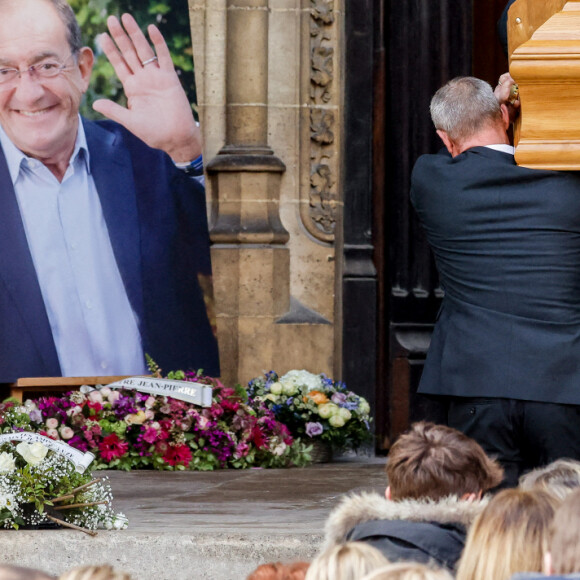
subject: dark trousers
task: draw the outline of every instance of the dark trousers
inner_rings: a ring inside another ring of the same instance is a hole
[[[474,439],[481,445],[488,455],[498,460],[505,470],[505,479],[502,487],[517,487],[519,476],[532,469],[548,464],[556,459],[565,457],[580,460],[580,405],[566,405],[509,399],[469,398],[449,398],[447,413],[448,425],[461,431]]]

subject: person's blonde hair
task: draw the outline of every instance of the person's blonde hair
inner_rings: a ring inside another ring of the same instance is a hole
[[[357,580],[377,568],[384,566],[389,563],[385,556],[377,549],[363,542],[349,542],[337,545],[325,551],[313,560],[307,572],[305,580]]]
[[[107,564],[108,565],[89,566],[77,567],[66,572],[57,579],[59,580],[131,580],[131,577],[128,573],[114,570],[113,567]]]
[[[521,476],[519,480],[519,488],[524,490],[539,489],[544,489],[555,495],[558,499],[563,500],[572,492],[580,487],[580,461],[567,458],[560,458],[545,466],[533,470]]]
[[[460,560],[456,580],[508,580],[515,572],[542,572],[543,553],[547,550],[550,534],[550,527],[559,501],[545,490],[524,491],[519,489],[507,489],[497,494],[477,517],[469,530],[464,550]]]
[[[247,580],[304,580],[305,576],[310,564],[307,562],[300,561],[289,564],[284,564],[279,562],[275,562],[261,565],[247,577]]]
[[[557,510],[555,514],[552,526],[552,536],[550,542],[550,549],[553,574],[570,574],[580,572],[580,489],[573,492],[568,496]]]
[[[447,570],[440,568],[435,568],[422,564],[414,562],[398,562],[378,569],[361,578],[361,580],[453,580],[453,578]]]

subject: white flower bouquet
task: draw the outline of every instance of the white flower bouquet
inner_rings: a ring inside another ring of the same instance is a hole
[[[250,381],[247,388],[250,399],[262,401],[273,411],[276,418],[287,426],[294,437],[300,437],[305,440],[328,442],[332,447],[341,449],[356,448],[372,438],[370,427],[370,407],[366,399],[349,390],[344,383],[330,379],[323,374],[314,374],[305,370],[293,370],[279,377],[273,370]]]
[[[123,514],[114,512],[111,506],[112,493],[107,479],[93,479],[90,474],[78,472],[72,462],[62,455],[48,448],[40,442],[11,442],[0,444],[0,527],[17,529],[22,526],[39,527],[52,524],[77,529],[93,535],[96,528],[121,529],[127,526],[127,519]]]

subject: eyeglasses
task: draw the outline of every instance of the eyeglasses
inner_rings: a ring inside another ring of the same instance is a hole
[[[27,69],[23,70],[16,68],[0,68],[0,90],[4,89],[14,84],[17,78],[20,78],[22,74],[27,73],[35,80],[41,80],[54,78],[70,67],[65,64],[73,55],[72,54],[67,57],[63,63],[52,61],[44,61],[38,64],[29,66]]]

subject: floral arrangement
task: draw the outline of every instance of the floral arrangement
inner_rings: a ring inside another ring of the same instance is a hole
[[[90,474],[77,472],[72,462],[62,455],[48,448],[40,442],[29,443],[12,441],[0,445],[0,525],[5,528],[25,526],[38,526],[50,523],[81,530],[94,535],[97,528],[120,529],[127,527],[127,520],[123,514],[114,512],[111,506],[113,497],[107,479],[93,479]]]
[[[334,381],[323,374],[314,374],[304,370],[293,370],[280,377],[273,370],[250,381],[247,388],[250,399],[255,404],[265,404],[274,414],[276,418],[287,426],[294,437],[300,437],[314,441],[318,440],[329,443],[332,447],[341,449],[356,448],[371,439],[370,424],[370,407],[367,401],[350,390],[340,381]]]
[[[250,405],[245,388],[226,388],[219,380],[203,376],[198,373],[177,371],[169,374],[168,378],[212,385],[213,399],[211,407],[203,408],[170,397],[146,394],[131,390],[118,390],[105,387],[85,393],[78,391],[69,393],[61,397],[45,397],[35,400],[29,400],[23,405],[10,401],[0,404],[0,432],[17,430],[38,432],[56,440],[62,440],[78,450],[89,451],[96,456],[94,469],[113,468],[117,469],[152,468],[164,470],[210,470],[219,468],[278,467],[307,464],[310,460],[308,445],[293,437],[287,427],[278,420],[266,401],[253,401]]]

